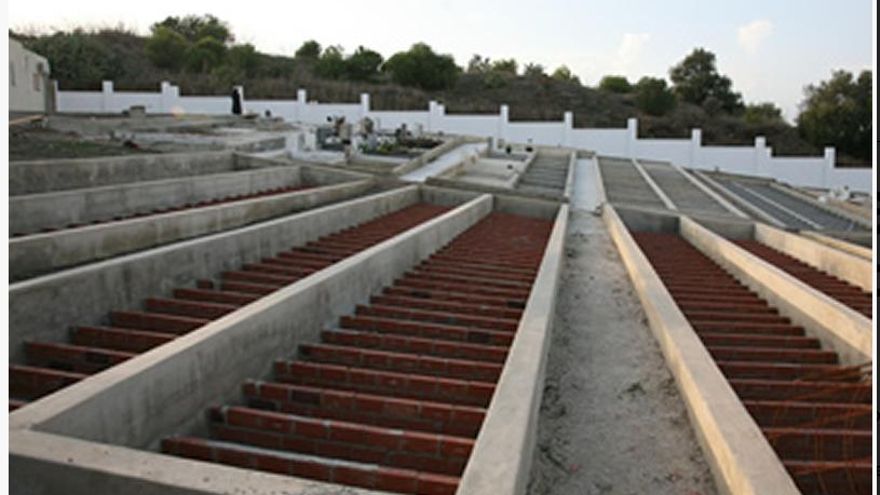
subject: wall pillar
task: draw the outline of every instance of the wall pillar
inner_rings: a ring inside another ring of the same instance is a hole
[[[362,93],[360,96],[360,107],[361,105],[360,111],[361,119],[368,117],[370,112],[370,94],[366,93]]]
[[[824,158],[825,162],[823,167],[822,182],[822,187],[830,189],[836,186],[834,179],[834,174],[836,163],[836,149],[833,147],[824,147]]]
[[[629,158],[635,158],[638,135],[638,120],[635,118],[629,118],[627,121],[627,132],[625,156]]]
[[[572,145],[571,140],[572,133],[573,127],[573,112],[569,111],[565,111],[563,117],[563,133],[561,145],[568,147]]]
[[[304,122],[305,118],[306,111],[307,97],[307,91],[301,88],[297,90],[297,96],[296,101],[294,107],[294,120],[300,122]]]
[[[179,87],[173,85],[167,81],[162,81],[160,85],[160,108],[157,110],[161,113],[172,113],[176,111],[184,111],[184,108],[179,108]]]
[[[688,166],[692,168],[698,168],[701,166],[702,156],[701,152],[702,144],[702,129],[696,128],[691,130],[689,161]]]
[[[509,121],[509,106],[506,104],[502,104],[499,108],[498,127],[496,133],[496,146],[502,142],[506,145],[509,144],[508,139],[509,131],[508,133]]]
[[[112,106],[112,101],[114,89],[114,85],[113,81],[108,81],[104,80],[106,81],[102,81],[102,91],[101,108],[101,112],[106,113],[111,112]]]

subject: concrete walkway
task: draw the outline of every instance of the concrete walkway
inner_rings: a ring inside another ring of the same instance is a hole
[[[596,163],[594,159],[577,159],[575,167],[574,184],[571,201],[573,210],[582,210],[593,211],[598,207],[601,201],[599,195],[600,195],[597,183],[598,177],[596,169]]]
[[[428,164],[401,177],[404,180],[414,182],[424,182],[427,178],[435,176],[440,174],[459,163],[469,156],[479,153],[486,149],[487,143],[481,142],[479,143],[470,143],[464,144],[440,156]]]
[[[692,430],[681,398],[646,321],[645,316],[618,255],[600,219],[588,212],[573,210],[570,218],[566,255],[557,302],[553,340],[549,351],[547,374],[537,433],[537,443],[528,493],[532,495],[651,494],[688,495],[711,495],[716,493],[713,479]]]

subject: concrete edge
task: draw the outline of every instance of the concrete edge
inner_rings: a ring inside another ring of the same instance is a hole
[[[868,292],[873,292],[873,267],[871,261],[852,254],[847,253],[802,235],[798,235],[764,224],[756,224],[755,233],[755,240],[794,257],[821,271],[828,273],[852,284]]]
[[[638,160],[632,157],[631,163],[641,175],[655,193],[661,200],[667,208],[674,211],[678,211],[678,208],[665,193],[647,172]]]
[[[674,163],[671,163],[672,167],[679,171],[685,178],[714,200],[728,211],[736,216],[745,219],[750,219],[750,217],[728,201],[725,198],[702,182],[693,177],[686,169]]]
[[[873,259],[873,250],[844,240],[834,238],[815,231],[801,231],[800,235],[804,236],[818,242],[838,250],[861,258],[870,261]]]
[[[526,493],[533,458],[538,416],[543,392],[547,353],[550,344],[559,276],[564,259],[564,249],[569,207],[563,204],[559,208],[552,231],[547,243],[541,264],[490,405],[456,493],[460,495],[476,495],[481,494],[512,495]]]
[[[809,195],[799,191],[787,185],[773,181],[769,183],[770,187],[790,196],[812,205],[828,213],[844,218],[870,230],[872,227],[872,222],[868,219],[863,218],[829,204],[821,202]]]
[[[44,233],[9,239],[10,281],[19,281],[72,267],[201,236],[229,230],[301,211],[300,205],[312,208],[325,205],[329,201],[351,199],[366,192],[375,183],[371,178],[351,182],[322,186],[275,196],[264,197],[171,213],[158,217],[142,217]],[[245,217],[248,210],[257,210],[253,215]]]
[[[603,210],[603,219],[620,255],[648,318],[649,325],[662,351],[668,367],[675,379],[699,442],[713,473],[717,486],[722,493],[740,495],[796,495],[801,494],[758,426],[749,414],[680,310],[648,261],[611,205],[606,204]]]
[[[601,208],[607,201],[607,197],[605,187],[598,156],[597,154],[592,155],[594,156],[587,158],[593,160],[595,171],[595,175],[599,197],[599,207]]]
[[[200,461],[119,446],[99,443],[33,430],[9,431],[9,473],[17,475],[14,479],[10,477],[10,490],[31,495],[48,495],[54,493],[136,493],[140,495],[182,495],[227,494],[236,488],[253,495],[304,494],[373,495],[387,494],[383,492],[348,487],[302,478]],[[38,481],[40,485],[26,484],[30,481]]]
[[[393,253],[395,245],[413,244],[416,249],[434,252],[490,212],[492,199],[490,195],[482,195],[406,231],[314,273],[219,318],[166,344],[157,347],[42,398],[10,414],[9,431],[31,428],[39,428],[49,432],[59,433],[63,430],[75,429],[78,423],[93,423],[97,420],[75,409],[125,386],[129,379],[160,368],[171,366],[170,361],[186,361],[186,352],[197,353],[214,340],[222,338],[233,329],[243,325],[250,319],[257,319],[272,311],[279,311],[306,292],[316,292],[322,300],[330,299],[321,284],[331,279],[349,278],[363,266],[377,258]],[[454,228],[442,233],[443,241],[434,245],[421,241],[424,236],[446,228],[453,223]],[[387,268],[387,281],[382,279],[382,288],[411,267]],[[358,300],[369,298],[372,292],[357,295]],[[227,366],[236,358],[228,356],[222,366]],[[81,416],[80,421],[70,421],[72,414]],[[325,318],[332,321],[345,312]],[[189,374],[189,379],[199,379]],[[67,431],[63,434],[74,434]]]
[[[526,159],[523,163],[523,167],[521,172],[515,177],[513,182],[510,187],[512,189],[516,189],[526,172],[531,166],[535,160],[538,154],[539,150],[536,146],[531,152],[527,151],[527,155]]]
[[[723,266],[730,269],[736,277],[779,309],[780,313],[791,318],[793,322],[804,327],[807,333],[817,338],[840,354],[842,363],[860,365],[873,360],[873,326],[870,319],[802,282],[789,274],[752,254],[687,217],[683,216],[680,221],[680,234],[699,250]]]
[[[566,199],[560,194],[547,194],[536,192],[523,191],[515,188],[510,189],[482,184],[472,183],[460,180],[437,177],[428,177],[424,182],[425,184],[437,187],[460,189],[490,194],[496,194],[512,196],[517,196],[525,198],[546,200],[560,202],[566,202]]]
[[[404,175],[426,165],[440,156],[465,143],[465,139],[454,135],[452,138],[447,140],[443,143],[428,151],[414,158],[407,162],[393,168],[390,173],[395,176],[399,176]]]
[[[563,197],[567,202],[571,203],[571,197],[573,192],[575,171],[576,166],[577,162],[577,153],[573,150],[570,155],[567,174],[566,179],[565,186],[563,190]]]
[[[700,171],[694,169],[694,174],[712,187],[718,190],[721,194],[730,198],[740,206],[756,217],[777,227],[782,228],[788,228],[785,224],[768,213],[754,205],[750,202]]]

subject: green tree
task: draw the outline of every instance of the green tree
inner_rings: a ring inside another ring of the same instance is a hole
[[[571,72],[567,66],[563,65],[559,67],[552,73],[551,78],[559,81],[575,83],[580,84],[579,78]]]
[[[599,89],[610,92],[617,93],[629,93],[634,89],[625,76],[611,75],[606,75],[600,80]]]
[[[101,80],[116,80],[122,75],[125,67],[124,61],[105,44],[100,42],[96,37],[77,29],[70,33],[58,32],[46,37],[41,37],[24,43],[29,49],[44,56],[49,60],[52,76],[68,89],[93,89],[100,86]]]
[[[342,48],[338,46],[328,46],[324,51],[316,63],[314,69],[317,76],[329,79],[341,79],[346,76],[347,66],[342,52]]]
[[[190,44],[181,34],[165,26],[155,26],[150,37],[145,44],[145,50],[148,57],[152,63],[161,68],[177,71],[183,66],[185,60],[184,56]]]
[[[394,55],[383,65],[383,69],[389,73],[393,81],[401,85],[418,87],[430,91],[450,88],[454,85],[461,70],[455,63],[452,55],[443,55],[435,53],[426,43],[416,43],[407,52],[399,52]]]
[[[638,108],[649,115],[658,116],[664,115],[671,111],[676,105],[676,98],[672,91],[667,87],[667,83],[664,79],[648,77],[642,77],[634,88],[636,96],[635,100]]]
[[[211,37],[204,37],[189,47],[185,56],[185,61],[186,67],[189,71],[199,73],[207,73],[223,64],[226,53],[226,47],[222,42],[215,38]]]
[[[491,67],[491,71],[501,74],[513,76],[517,76],[518,65],[515,59],[511,58],[512,59],[502,59],[492,62]]]
[[[743,116],[744,121],[749,124],[758,125],[779,123],[783,122],[781,109],[771,102],[766,102],[757,104],[746,104]]]
[[[321,54],[321,46],[316,40],[307,40],[295,52],[295,58],[307,60],[317,60]]]
[[[478,54],[474,54],[468,63],[466,71],[467,74],[484,74],[488,72],[491,68],[491,63],[489,57],[482,57]]]
[[[523,76],[533,78],[539,78],[545,76],[545,68],[541,64],[535,63],[527,63],[523,69]]]
[[[256,50],[254,46],[250,44],[243,44],[241,45],[236,45],[230,48],[227,53],[226,60],[227,65],[237,73],[247,77],[255,77],[260,69],[261,63],[260,55]]]
[[[170,16],[158,23],[152,25],[151,30],[155,31],[158,27],[162,27],[170,29],[180,34],[191,43],[197,43],[207,36],[223,44],[234,42],[234,37],[227,23],[221,21],[213,15],[207,14],[203,16],[189,15],[182,17]]]
[[[857,78],[850,72],[841,70],[833,72],[831,78],[816,85],[810,85],[805,88],[805,98],[800,107],[800,113],[797,118],[797,125],[800,135],[813,144],[819,146],[833,145],[840,151],[851,156],[868,161],[872,159],[872,73],[867,70],[861,72]]]
[[[734,112],[742,109],[742,96],[732,90],[732,81],[727,77],[718,73],[716,66],[716,58],[714,53],[701,48],[697,48],[678,64],[670,69],[670,78],[673,84],[673,91],[681,100],[703,106],[710,97],[718,101],[709,101],[707,106],[713,108],[719,105],[725,112]]]
[[[379,73],[379,68],[384,60],[381,54],[375,51],[360,46],[352,55],[347,58],[345,62],[347,75],[350,80],[363,81],[373,81]]]

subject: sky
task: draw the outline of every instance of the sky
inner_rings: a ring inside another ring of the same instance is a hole
[[[386,57],[422,40],[439,52],[452,54],[459,65],[465,66],[474,53],[493,59],[514,57],[521,65],[530,62],[542,64],[549,72],[564,63],[587,85],[595,85],[605,74],[621,74],[634,81],[643,76],[668,77],[668,70],[698,46],[716,53],[718,71],[729,76],[747,103],[775,102],[789,120],[794,119],[806,85],[828,79],[834,69],[857,71],[873,68],[872,20],[874,16],[872,0],[662,0],[605,0],[547,0],[540,2],[477,0],[453,0],[430,2],[415,0],[345,0],[298,2],[240,1],[236,2],[151,0],[144,2],[71,0],[8,1],[9,28],[16,30],[70,29],[77,26],[104,27],[121,25],[146,35],[151,24],[168,16],[210,13],[229,23],[238,42],[248,42],[267,53],[291,55],[304,40],[315,39],[323,45],[341,45],[348,53],[362,45],[382,53]]]

